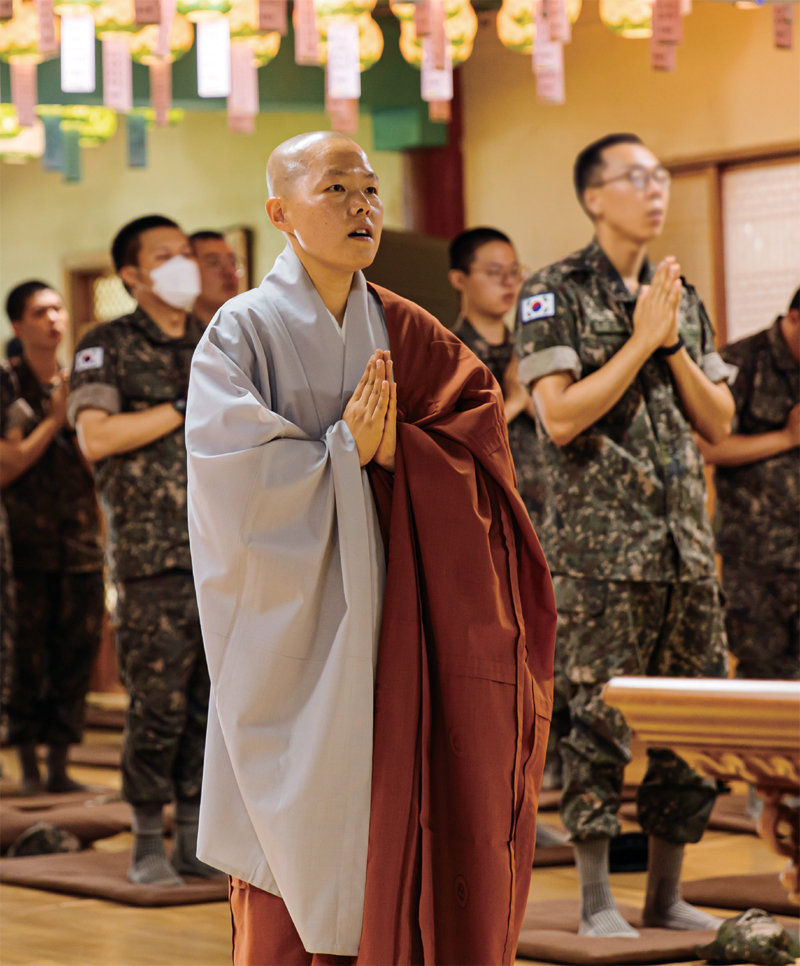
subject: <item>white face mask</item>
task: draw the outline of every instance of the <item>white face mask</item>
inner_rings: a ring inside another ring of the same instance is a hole
[[[201,284],[199,268],[195,261],[182,255],[177,255],[151,271],[150,276],[153,283],[152,292],[170,306],[186,311],[190,310],[201,291]]]

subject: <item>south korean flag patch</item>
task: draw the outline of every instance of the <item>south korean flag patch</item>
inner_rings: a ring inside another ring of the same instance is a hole
[[[551,292],[530,296],[522,300],[520,304],[520,314],[522,325],[537,320],[550,318],[555,315],[555,294]]]
[[[104,358],[104,349],[101,345],[84,349],[76,353],[74,367],[74,371],[78,373],[90,370],[99,369],[102,367]]]

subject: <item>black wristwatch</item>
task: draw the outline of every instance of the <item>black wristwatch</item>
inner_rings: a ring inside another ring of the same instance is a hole
[[[175,410],[183,416],[185,416],[186,411],[187,399],[184,397],[180,397],[173,400],[171,404]]]
[[[678,352],[685,344],[683,338],[679,334],[677,342],[673,345],[668,347],[660,347],[655,350],[655,356],[662,358],[670,356]]]

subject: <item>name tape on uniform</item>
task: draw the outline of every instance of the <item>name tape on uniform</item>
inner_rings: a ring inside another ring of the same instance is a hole
[[[104,348],[100,346],[85,348],[76,354],[74,369],[76,373],[94,369],[102,368],[104,356]]]
[[[555,295],[551,292],[526,297],[520,304],[520,313],[522,324],[539,319],[552,318],[555,314]]]

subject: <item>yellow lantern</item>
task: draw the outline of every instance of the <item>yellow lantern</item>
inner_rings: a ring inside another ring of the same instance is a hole
[[[601,21],[613,32],[623,37],[630,38],[644,38],[652,36],[652,9],[654,0],[599,0],[599,13]]]
[[[399,21],[414,20],[415,12],[419,5],[418,3],[410,2],[406,2],[406,0],[390,0],[390,9]],[[455,16],[464,4],[465,0],[444,0],[443,5],[446,17]]]
[[[16,134],[10,137],[0,136],[0,157],[3,162],[13,164],[22,164],[34,159],[41,158],[44,153],[45,143],[44,127],[41,120],[36,119],[31,127],[18,127]]]
[[[13,15],[10,20],[0,23],[0,59],[12,63],[25,63],[35,65],[56,56],[59,49],[60,22],[55,20],[56,45],[52,51],[42,52],[39,47],[39,26],[35,3],[30,0],[15,0],[13,7]]]
[[[354,18],[366,13],[371,13],[377,4],[377,0],[314,0],[314,6],[318,18],[327,18],[337,15],[345,16]]]
[[[194,39],[192,26],[185,16],[176,15],[171,25],[169,36],[169,53],[164,57],[158,56],[155,52],[158,40],[160,25],[154,24],[145,26],[130,36],[129,42],[132,59],[138,63],[149,65],[161,63],[171,63],[183,56],[191,49]]]
[[[478,24],[475,12],[468,0],[462,0],[460,7],[451,15],[447,13],[446,6],[445,33],[452,66],[456,67],[468,59],[472,52]],[[413,20],[400,20],[401,30],[399,44],[401,53],[405,60],[413,66],[420,68],[422,63],[422,44],[417,35]]]
[[[11,104],[0,104],[0,139],[12,138],[17,136],[23,129],[20,124],[19,126],[16,108]]]
[[[79,143],[81,147],[94,147],[110,139],[117,131],[117,114],[113,109],[102,106],[72,105],[56,105],[48,104],[37,107],[37,114],[41,117],[57,117],[61,119],[62,130],[76,130],[79,135]]]
[[[383,52],[384,43],[382,31],[368,11],[354,17],[347,17],[357,22],[359,35],[359,59],[361,73],[369,69],[379,60]],[[327,62],[327,37],[329,24],[338,18],[329,16],[323,17],[318,15],[317,22],[319,34],[319,57],[320,65],[324,66]]]
[[[251,47],[256,67],[265,66],[276,56],[280,48],[281,36],[278,31],[260,31],[258,27],[259,20],[256,0],[237,0],[228,16],[231,44],[245,44]]]
[[[99,6],[102,0],[53,0],[53,12],[59,16],[63,16],[92,14],[95,8]]]
[[[211,18],[226,14],[231,10],[232,5],[231,0],[177,0],[177,13],[194,22],[207,18]]]
[[[126,39],[141,29],[141,25],[136,23],[134,0],[103,0],[93,13],[96,36],[100,39]]]
[[[508,49],[528,56],[532,54],[533,44],[536,31],[531,0],[504,0],[497,16],[497,28],[499,39]],[[582,8],[582,0],[566,0],[567,15],[571,24],[576,23]]]

